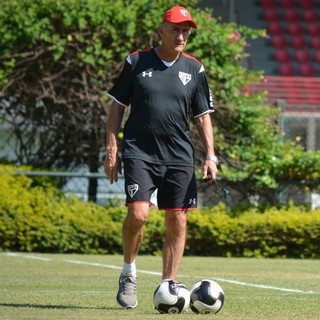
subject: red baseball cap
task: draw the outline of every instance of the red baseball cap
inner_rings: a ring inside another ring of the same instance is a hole
[[[175,6],[165,12],[163,18],[162,23],[170,22],[173,23],[189,22],[190,24],[193,28],[197,28],[197,27],[196,23],[192,20],[192,17],[189,11],[185,8],[181,6]]]

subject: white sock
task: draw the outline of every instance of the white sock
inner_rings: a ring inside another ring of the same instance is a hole
[[[125,262],[123,264],[123,269],[121,273],[124,276],[129,274],[133,276],[134,277],[136,277],[137,276],[136,265],[134,260],[131,264],[129,264]]]
[[[174,280],[172,279],[162,279],[161,283],[162,282],[163,283],[164,282],[168,282]]]

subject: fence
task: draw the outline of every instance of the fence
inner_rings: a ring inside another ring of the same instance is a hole
[[[253,205],[278,203],[283,204],[287,204],[290,202],[300,205],[310,205],[313,209],[320,208],[320,193],[307,191],[309,187],[304,180],[290,181],[282,181],[278,189],[261,196],[256,194],[247,192],[245,181],[240,181],[230,186],[225,182],[220,180],[215,183],[208,183],[198,180],[198,201],[199,207],[206,206],[214,206],[223,201],[228,208],[240,205],[247,204]],[[60,186],[61,190],[67,195],[73,194],[86,203],[89,199],[89,179],[97,179],[97,184],[96,203],[100,205],[106,205],[110,203],[124,204],[125,198],[123,177],[121,175],[118,182],[111,185],[104,174],[100,173],[83,173],[28,171],[17,171],[12,174],[23,175],[33,178],[50,177],[55,183],[55,185]],[[156,191],[152,197],[152,202],[156,204]]]
[[[89,199],[89,179],[96,179],[98,183],[97,184],[96,203],[99,204],[104,205],[107,203],[116,199],[124,201],[125,197],[123,189],[124,183],[121,177],[118,182],[111,185],[104,174],[100,173],[66,172],[60,172],[30,171],[17,171],[12,174],[20,175],[24,175],[32,178],[41,177],[49,177],[53,181],[55,185],[59,186],[62,191],[67,195],[73,194],[80,199],[86,203]]]

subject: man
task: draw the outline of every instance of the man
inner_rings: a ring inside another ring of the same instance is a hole
[[[131,105],[130,114],[125,124],[122,148],[126,196],[127,214],[122,229],[124,262],[119,281],[118,303],[125,308],[134,308],[137,304],[136,275],[136,266],[135,262],[143,235],[143,228],[149,214],[150,200],[151,194],[157,189],[157,200],[159,209],[165,210],[166,235],[163,250],[163,258],[162,281],[169,281],[174,286],[179,286],[176,277],[183,255],[186,237],[187,211],[197,209],[197,195],[193,149],[189,136],[189,114],[190,108],[207,156],[203,165],[203,178],[213,181],[217,174],[217,159],[214,152],[212,126],[210,112],[214,111],[211,97],[203,67],[199,61],[183,52],[185,48],[192,28],[198,27],[185,7],[175,6],[165,13],[158,31],[161,38],[161,45],[154,48],[134,53],[128,56],[120,76],[108,94],[113,100],[107,124],[107,134],[105,172],[111,183],[116,182],[121,171],[121,163],[118,153],[118,143],[117,138],[125,108]]]

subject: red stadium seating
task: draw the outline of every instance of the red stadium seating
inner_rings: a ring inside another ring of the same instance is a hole
[[[310,45],[312,48],[319,49],[320,47],[320,35],[316,36],[315,36],[311,38]]]
[[[269,34],[274,35],[278,35],[283,34],[283,30],[282,25],[278,22],[280,21],[271,21],[268,23],[267,32]]]
[[[303,63],[311,61],[310,60],[310,56],[309,51],[302,49],[300,50],[296,50],[294,54],[294,59],[295,61]]]
[[[312,63],[303,63],[299,65],[298,69],[298,73],[300,76],[307,77],[313,77],[314,75],[314,70],[312,65],[310,64]]]
[[[288,8],[294,8],[295,4],[295,1],[293,0],[280,0],[280,3],[281,7]]]
[[[318,20],[317,12],[315,10],[311,9],[306,9],[308,10],[304,10],[302,14],[303,19],[307,22],[317,22]]]
[[[320,0],[259,0],[260,4],[263,9],[263,17],[268,22],[267,31],[270,36],[270,43],[274,50],[274,54],[273,59],[279,63],[278,71],[281,76],[293,77],[297,76],[308,77],[320,76],[320,66],[317,65],[320,63],[320,10]]]
[[[279,62],[289,62],[290,60],[290,54],[288,50],[286,49],[280,49],[276,50],[275,56],[275,60]]]
[[[274,9],[269,8],[265,10],[264,11],[263,16],[266,21],[279,21],[279,17],[278,12]]]
[[[319,36],[320,32],[320,26],[318,22],[309,22],[311,23],[307,23],[306,30],[307,34],[312,35],[310,36],[317,35]]]
[[[301,49],[306,48],[307,44],[305,39],[302,35],[298,35],[296,36],[292,36],[290,43],[291,46],[296,49]]]
[[[274,35],[276,36],[272,36],[270,42],[271,42],[271,46],[275,48],[283,48],[287,47],[286,41],[284,36],[280,35]]]
[[[293,76],[294,74],[294,69],[293,65],[289,62],[284,62],[286,63],[280,63],[279,65],[279,69],[278,71],[280,75],[285,76]]]
[[[299,22],[295,21],[293,22],[289,22],[287,25],[287,30],[289,34],[294,35],[299,35],[303,33],[303,30]]]
[[[283,18],[287,21],[297,21],[299,20],[299,16],[296,10],[294,9],[285,9],[285,11],[283,13]]]
[[[312,0],[300,0],[299,2],[299,6],[302,8],[306,9],[313,8],[314,4],[314,1]]]
[[[314,61],[318,63],[320,63],[320,50],[316,50],[314,53],[313,58]]]
[[[275,6],[276,5],[274,0],[260,0],[261,7],[262,5],[265,8],[274,8]]]

